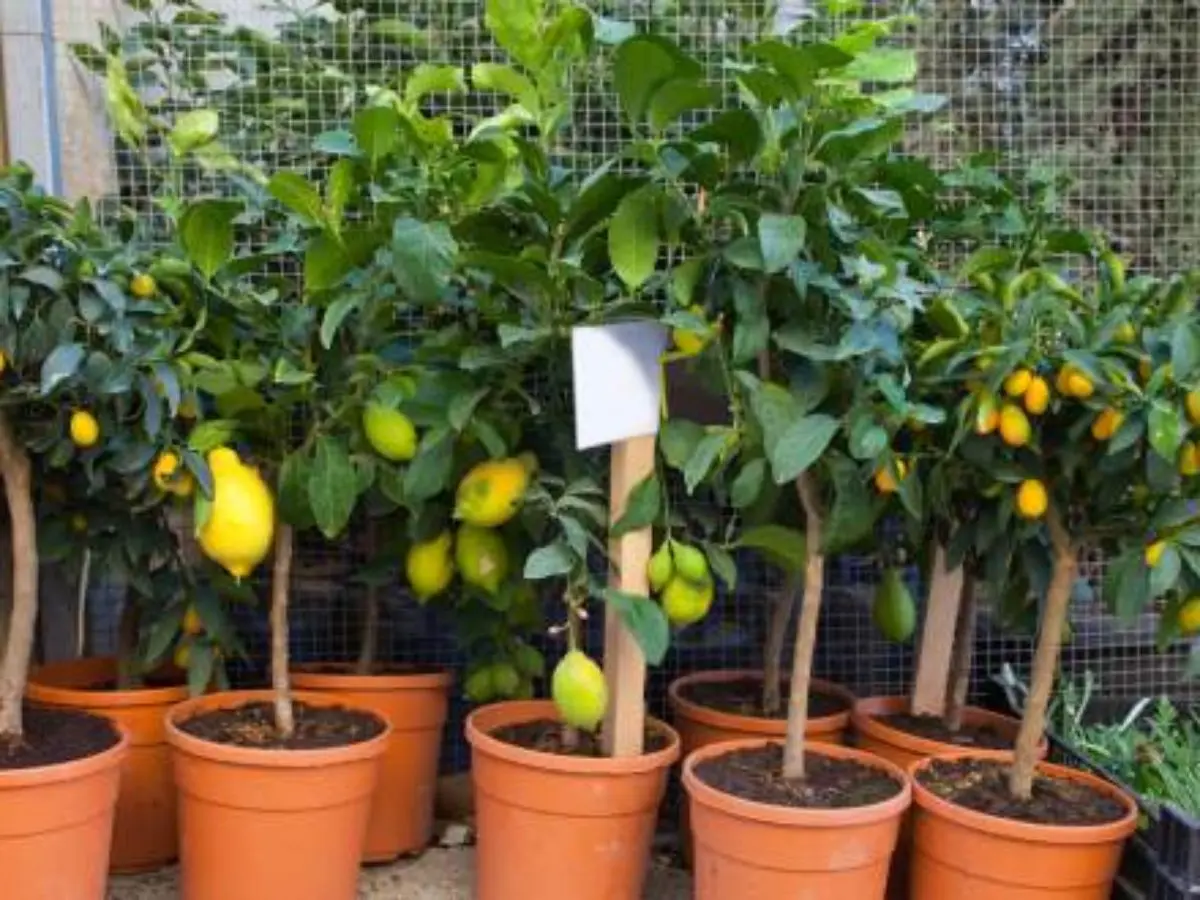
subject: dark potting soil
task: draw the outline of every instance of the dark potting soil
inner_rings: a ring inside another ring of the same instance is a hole
[[[904,786],[885,771],[852,760],[827,757],[812,753],[806,756],[806,772],[804,780],[789,780],[782,777],[783,747],[780,743],[738,750],[705,760],[696,766],[695,773],[702,782],[722,792],[741,799],[783,807],[833,809],[860,807],[883,802],[900,793]]]
[[[120,735],[110,721],[105,718],[74,710],[47,709],[27,706],[23,713],[24,735],[20,742],[9,743],[0,737],[0,771],[23,769],[59,764],[93,756],[111,748],[119,742]]]
[[[537,720],[529,722],[501,727],[491,732],[491,736],[500,741],[537,752],[556,755],[595,758],[604,757],[600,735],[579,731],[575,733],[577,743],[573,746],[564,745],[564,729],[561,723],[551,720]],[[664,749],[669,743],[668,735],[647,726],[644,742],[644,753],[651,753]]]
[[[1012,750],[1015,744],[1014,739],[999,732],[994,726],[986,724],[980,725],[963,724],[959,731],[955,732],[948,728],[940,717],[897,713],[875,717],[881,723],[910,735],[945,744],[988,750]]]
[[[214,743],[259,749],[306,750],[340,747],[363,742],[378,736],[384,729],[383,721],[370,713],[338,707],[314,707],[299,701],[294,703],[295,730],[291,737],[284,739],[276,731],[273,705],[259,701],[232,708],[208,711],[180,723],[179,729],[193,736]]]
[[[1008,787],[1009,764],[999,761],[971,759],[933,763],[918,774],[920,784],[937,796],[974,811],[1007,819],[1045,825],[1090,826],[1114,822],[1126,817],[1127,808],[1110,796],[1078,782],[1039,775],[1035,777],[1032,798],[1026,802],[1011,796]]]
[[[782,685],[782,708],[778,711],[769,715],[764,709],[762,699],[763,683],[761,678],[748,677],[729,681],[692,683],[681,687],[680,694],[683,698],[697,705],[720,712],[743,716],[783,720],[787,719],[787,682]],[[838,695],[822,692],[818,690],[809,690],[809,719],[834,715],[848,711],[848,706],[844,699]]]

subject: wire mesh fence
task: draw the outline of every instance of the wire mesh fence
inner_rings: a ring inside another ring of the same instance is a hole
[[[869,2],[860,15],[911,13],[911,26],[893,37],[918,49],[922,88],[948,97],[946,112],[909,135],[907,149],[947,162],[986,152],[1008,169],[1061,168],[1074,178],[1067,207],[1082,223],[1104,229],[1138,268],[1151,271],[1197,262],[1200,233],[1200,0],[928,0],[912,4]],[[210,15],[191,3],[156,0],[103,36],[101,51],[76,48],[82,65],[100,68],[113,52],[125,59],[132,84],[160,116],[205,106],[221,113],[221,142],[234,154],[270,169],[315,167],[314,142],[344,126],[355,107],[375,91],[397,89],[403,74],[422,62],[467,65],[497,56],[485,33],[482,0],[284,0],[224,4],[231,15]],[[810,0],[592,0],[600,41],[612,42],[636,29],[671,36],[708,68],[713,79],[729,85],[726,61],[737,45],[786,28],[811,13]],[[1099,591],[1100,560],[1086,568],[1093,589],[1076,593],[1064,667],[1095,672],[1107,693],[1125,696],[1155,691],[1200,699],[1200,688],[1182,679],[1187,647],[1156,652],[1154,615],[1123,623],[1107,615]],[[913,647],[887,644],[870,625],[870,599],[879,572],[871,559],[846,558],[833,561],[817,662],[819,673],[864,694],[903,692],[912,673]],[[294,600],[293,652],[299,661],[353,657],[357,651],[365,588],[352,577],[364,558],[361,546],[334,547],[315,541],[302,546]],[[782,588],[777,572],[746,558],[737,591],[721,598],[709,620],[679,635],[665,667],[652,676],[652,708],[663,714],[666,681],[682,670],[758,665],[769,595]],[[259,188],[235,174],[173,169],[164,146],[140,154],[118,149],[112,204],[154,215],[154,198],[165,190],[184,195]],[[579,73],[570,145],[559,148],[562,162],[585,169],[615,155],[625,136],[602,65]],[[396,660],[456,665],[462,662],[439,610],[415,606],[397,585],[384,593],[383,653]],[[977,697],[1003,662],[1025,667],[1031,656],[1030,636],[1006,630],[985,610],[979,625],[974,684]],[[467,91],[434,100],[461,125],[496,112],[495,98]],[[252,660],[261,669],[268,644],[261,609],[242,616]],[[464,748],[453,745],[447,762],[462,764]]]

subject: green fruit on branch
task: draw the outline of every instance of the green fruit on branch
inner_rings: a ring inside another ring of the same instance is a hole
[[[650,589],[656,593],[660,592],[670,580],[674,573],[675,569],[670,547],[669,541],[664,541],[650,559],[647,568],[647,575]]]
[[[585,731],[594,732],[602,722],[607,709],[608,693],[603,671],[594,661],[581,651],[573,650],[565,655],[555,668],[552,678],[552,698],[565,724]]]
[[[679,574],[669,580],[661,595],[662,607],[670,623],[677,627],[685,627],[701,620],[710,610],[715,598],[715,584],[710,577],[700,583]]]
[[[671,541],[671,547],[675,573],[681,577],[698,585],[711,581],[711,577],[707,558],[703,552],[697,548],[677,541]]]
[[[511,698],[517,694],[522,684],[522,679],[515,666],[507,662],[494,663],[491,672],[491,682],[496,695],[503,698]]]
[[[445,591],[452,581],[454,570],[452,554],[453,539],[449,531],[445,531],[430,540],[416,543],[409,549],[406,559],[406,574],[409,584],[418,600],[426,601]]]
[[[209,453],[208,462],[213,484],[213,495],[208,504],[207,516],[198,528],[197,537],[201,550],[238,580],[244,578],[265,559],[271,548],[275,526],[275,505],[269,489],[255,468],[243,464],[236,452],[228,447],[219,447]]]
[[[875,594],[872,611],[873,621],[883,636],[893,642],[907,642],[915,631],[917,614],[915,604],[899,570],[893,568],[885,571]]]
[[[407,462],[415,457],[418,445],[418,435],[412,422],[403,412],[378,403],[370,403],[365,408],[362,421],[363,430],[368,442],[374,451],[385,459],[396,462]]]
[[[487,666],[477,669],[468,675],[464,685],[464,693],[469,700],[476,703],[486,703],[493,699],[496,695],[493,679],[493,667]]]
[[[455,544],[455,557],[459,572],[466,583],[480,588],[490,594],[495,595],[510,571],[508,548],[498,531],[465,524],[458,531]]]

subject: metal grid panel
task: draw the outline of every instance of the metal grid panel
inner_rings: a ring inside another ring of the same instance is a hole
[[[1142,269],[1196,263],[1200,229],[1200,3],[1195,0],[926,0],[916,5],[917,23],[904,37],[920,50],[925,87],[951,98],[949,115],[912,133],[908,148],[946,162],[979,151],[995,152],[1001,164],[1018,171],[1044,165],[1064,167],[1077,179],[1070,208],[1082,221],[1107,229]],[[170,36],[182,52],[169,65],[180,66],[222,111],[224,141],[267,167],[305,166],[312,137],[344,123],[361,90],[396,85],[397,75],[417,62],[469,63],[496,56],[484,33],[481,0],[281,0],[265,4],[221,0],[218,6],[234,12],[231,26],[169,26],[156,34],[134,28],[124,42],[130,60],[147,57],[146,36]],[[870,598],[878,573],[870,559],[833,560],[817,662],[819,672],[863,693],[902,693],[912,672],[912,648],[888,645],[870,625]],[[731,47],[807,14],[803,0],[663,0],[593,0],[598,15],[675,37],[719,78]],[[1073,609],[1074,637],[1063,658],[1067,670],[1093,669],[1107,692],[1121,696],[1155,690],[1200,698],[1200,688],[1178,682],[1184,648],[1166,656],[1155,655],[1153,616],[1132,624],[1115,623],[1094,598]],[[356,653],[362,590],[349,578],[361,550],[302,544],[292,646],[298,660],[344,658]],[[663,713],[666,682],[679,670],[757,664],[765,617],[764,595],[779,588],[778,575],[746,560],[737,596],[722,597],[709,621],[681,635],[665,669],[652,675],[652,708]],[[386,594],[382,650],[394,659],[457,664],[459,659],[438,611],[417,609],[396,589]],[[587,77],[579,86],[575,129],[565,155],[581,165],[613,155],[623,136],[609,87],[601,77]],[[975,694],[1003,662],[1026,665],[1031,655],[1029,638],[1001,634],[985,611],[981,618]],[[162,186],[161,155],[144,158],[122,151],[117,164],[120,202],[150,213],[150,197]],[[467,121],[494,111],[493,97],[470,94],[444,100],[449,110]],[[258,613],[245,616],[250,647],[260,662],[266,655],[265,621]],[[218,184],[193,170],[179,181],[187,194],[242,185]],[[286,50],[266,56],[253,34],[234,25],[270,29]],[[140,84],[155,96],[156,67],[138,68]],[[899,12],[900,3],[870,3],[871,15]],[[462,747],[453,747],[447,762],[462,764]],[[197,98],[186,93],[170,99],[185,107]]]

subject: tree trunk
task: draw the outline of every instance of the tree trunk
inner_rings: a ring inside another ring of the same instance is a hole
[[[132,590],[127,590],[119,623],[117,657],[117,690],[128,690],[142,687],[142,674],[138,658],[140,622],[140,611],[134,598]]]
[[[807,723],[809,692],[817,629],[823,592],[824,558],[821,548],[822,518],[818,489],[810,471],[797,478],[797,488],[806,516],[806,560],[804,590],[796,638],[790,688],[786,738],[783,766],[783,777],[790,779],[803,779],[805,775],[805,732]]]
[[[1056,510],[1052,506],[1046,515],[1054,554],[1054,567],[1042,617],[1039,639],[1036,649],[1030,691],[1023,714],[1015,750],[1015,758],[1010,777],[1009,788],[1014,797],[1021,800],[1030,800],[1038,756],[1038,749],[1044,735],[1047,710],[1056,674],[1072,589],[1078,566],[1077,552]]]
[[[289,525],[279,522],[276,529],[274,552],[271,613],[272,649],[271,660],[275,723],[280,736],[287,738],[294,734],[294,714],[290,687],[289,658],[288,606],[293,546],[293,532]]]
[[[769,716],[775,716],[782,707],[782,659],[787,629],[796,603],[797,587],[794,577],[789,574],[781,590],[774,599],[768,624],[764,652],[763,710]]]
[[[371,674],[375,664],[377,655],[380,609],[379,586],[372,580],[366,585],[363,627],[361,637],[360,652],[356,670],[359,675],[366,676]],[[373,519],[368,523],[367,538],[367,547],[369,560],[373,560],[378,550],[378,523]]]
[[[23,734],[22,705],[33,647],[38,608],[38,553],[36,539],[36,517],[32,493],[30,460],[23,447],[18,443],[5,413],[0,409],[0,476],[3,480],[10,521],[12,552],[12,601],[7,638],[0,664],[0,742],[19,743]]]
[[[974,651],[974,643],[977,614],[976,583],[968,574],[965,578],[954,640],[954,653],[950,672],[944,723],[949,730],[956,733],[961,730],[963,711],[967,704]]]

